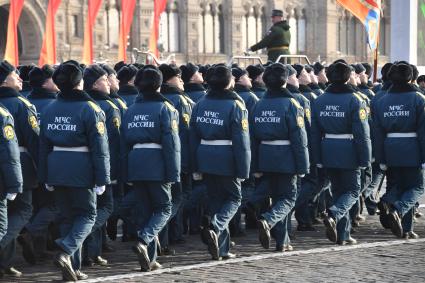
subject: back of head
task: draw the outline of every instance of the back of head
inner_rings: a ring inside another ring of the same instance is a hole
[[[395,85],[400,84],[406,84],[410,82],[412,80],[413,76],[413,72],[412,67],[408,64],[402,63],[392,65],[387,74],[389,80]]]
[[[32,64],[28,65],[24,65],[18,66],[19,74],[20,78],[25,82],[29,82],[29,74],[33,68],[37,67],[36,66]]]
[[[149,67],[146,67],[141,69],[137,72],[135,81],[135,85],[138,90],[143,93],[149,93],[156,92],[157,90],[161,85],[163,81],[163,76],[161,72],[158,68],[157,68],[153,66]]]
[[[316,62],[313,66],[314,72],[317,76],[324,68],[325,70],[325,66],[320,63],[321,62]]]
[[[164,64],[166,63],[162,64],[158,67],[162,74],[164,83],[166,82],[173,77],[181,74],[181,70],[174,64]]]
[[[5,60],[0,62],[0,84],[2,84],[6,79],[8,75],[16,70],[14,66],[10,64],[7,60]]]
[[[123,61],[120,61],[118,62],[114,65],[114,70],[118,73],[121,68],[128,65]]]
[[[106,72],[101,66],[95,64],[94,65],[90,65],[90,66],[85,68],[83,75],[84,83],[84,89],[87,90],[91,90],[93,86],[94,83],[101,77],[108,74]]]
[[[249,65],[246,69],[246,70],[248,73],[248,75],[251,80],[255,80],[259,76],[265,71],[265,68],[260,64],[256,64],[258,65]]]
[[[279,63],[273,63],[266,68],[263,75],[263,80],[267,88],[271,90],[276,90],[280,89],[286,84],[288,77],[289,72],[288,70],[283,64]]]
[[[46,81],[47,80],[53,76],[54,70],[52,66],[46,64],[41,68],[35,67],[30,71],[29,76],[29,82],[31,87],[34,88],[41,88],[42,86]]]
[[[57,68],[53,74],[52,78],[54,82],[58,87],[61,91],[64,91],[73,89],[80,84],[81,81],[83,77],[82,72],[79,66],[74,65],[76,64],[69,63],[65,63],[67,64],[62,64]]]
[[[393,65],[393,63],[387,63],[382,67],[381,71],[381,75],[382,79],[384,82],[388,80],[388,75],[387,77],[388,72]]]
[[[328,80],[332,83],[338,84],[342,84],[346,83],[349,79],[351,75],[352,68],[348,65],[340,61],[339,62],[331,64],[328,68],[327,70],[327,74]]]
[[[412,64],[410,64],[411,67],[413,72],[412,81],[416,81],[418,78],[419,74],[418,67],[417,69],[416,65]]]
[[[125,85],[134,78],[138,70],[136,67],[129,65],[128,66],[124,66],[118,71],[117,76],[118,80],[120,81],[120,85]]]
[[[199,69],[199,67],[190,62],[185,65],[181,65],[180,67],[182,79],[184,83],[188,83],[192,77]]]
[[[230,69],[224,65],[223,64],[219,64],[210,68],[209,69],[206,75],[206,80],[209,86],[212,90],[223,90],[230,84],[232,77],[232,73]]]

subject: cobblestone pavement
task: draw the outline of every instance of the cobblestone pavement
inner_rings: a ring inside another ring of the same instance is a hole
[[[323,225],[317,225],[318,232],[295,232],[295,239],[291,242],[295,250],[289,253],[279,253],[263,250],[257,241],[257,234],[255,230],[248,230],[245,237],[231,238],[236,244],[232,250],[238,257],[234,260],[216,262],[212,261],[198,235],[186,236],[186,244],[173,246],[177,255],[160,257],[158,261],[163,265],[164,269],[150,273],[140,273],[136,257],[130,250],[133,243],[111,242],[116,251],[102,255],[110,261],[107,267],[82,268],[90,277],[91,282],[236,282],[245,281],[254,282],[258,281],[265,282],[425,282],[425,239],[413,240],[399,240],[394,237],[389,230],[384,230],[379,223],[377,216],[368,216],[353,236],[359,241],[359,246],[341,248],[330,243],[325,237]],[[18,282],[52,282],[61,280],[60,274],[54,267],[51,260],[34,266],[27,265],[19,254],[14,264],[16,268],[25,274]],[[425,236],[424,218],[419,218],[415,230],[420,236]],[[10,278],[4,277],[3,282],[13,282]],[[293,222],[294,228],[297,223]]]

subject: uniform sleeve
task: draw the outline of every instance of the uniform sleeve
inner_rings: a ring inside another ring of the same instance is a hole
[[[181,148],[178,128],[179,120],[178,111],[173,111],[164,106],[162,109],[161,118],[161,137],[162,149],[165,166],[165,182],[180,182],[181,158]]]
[[[0,156],[1,160],[0,165],[1,175],[1,179],[3,179],[4,184],[1,184],[0,187],[4,187],[4,191],[1,194],[1,200],[5,197],[7,193],[21,193],[23,189],[23,180],[20,159],[20,155],[18,142],[16,136],[14,129],[14,123],[11,117],[5,116],[1,125],[2,133],[0,136]]]
[[[255,117],[254,115],[257,105],[255,105],[252,111],[252,116],[251,114],[249,119],[250,131],[251,151],[251,172],[254,173],[259,173],[258,169],[259,165],[259,159],[258,161],[259,152],[259,148],[261,141],[262,140],[257,139],[255,133],[255,126],[256,128],[254,121]]]
[[[316,102],[313,106],[311,116],[311,136],[309,140],[309,142],[311,146],[311,153],[310,160],[312,164],[313,165],[322,164],[321,145],[323,133],[318,120],[317,114],[318,110],[317,107],[317,103]]]
[[[292,102],[288,110],[289,113],[286,117],[286,121],[288,126],[289,132],[289,139],[291,143],[291,147],[293,151],[295,159],[297,174],[305,174],[309,172],[309,160],[307,144],[307,135],[305,127],[304,118],[304,114],[302,108],[297,108]]]
[[[279,33],[276,31],[274,27],[272,27],[267,35],[261,40],[256,44],[250,47],[251,52],[252,51],[256,51],[260,49],[267,48]]]
[[[424,164],[425,162],[425,96],[418,94],[417,95],[417,101],[416,105],[417,117],[417,133],[419,144],[421,155],[421,163]]]
[[[193,109],[190,122],[190,127],[191,129],[189,133],[189,152],[191,168],[192,172],[200,172],[197,170],[199,170],[197,162],[197,150],[199,146],[201,140],[196,126],[196,121],[197,113],[196,115],[199,103]]]
[[[251,160],[250,141],[249,130],[248,111],[236,105],[235,106],[231,120],[232,146],[235,163],[236,173],[235,177],[245,179],[249,177]]]
[[[126,128],[125,123],[121,123],[120,138],[120,151],[119,155],[120,169],[118,178],[118,182],[120,183],[124,183],[128,182],[128,155],[130,151],[130,149],[127,145],[126,140]],[[123,117],[122,121],[126,121],[126,114],[124,114]]]
[[[47,180],[47,177],[48,155],[52,150],[52,146],[48,140],[45,135],[45,128],[44,123],[45,119],[41,120],[40,132],[39,149],[39,153],[38,170],[37,170],[39,182],[43,184],[45,184]]]
[[[358,167],[366,167],[370,166],[371,160],[371,148],[370,131],[368,119],[367,107],[365,102],[359,100],[353,95],[353,101],[351,111],[352,129],[355,147],[358,159]]]
[[[88,146],[90,150],[92,160],[94,167],[95,185],[100,186],[110,184],[110,159],[108,141],[108,137],[105,122],[106,119],[103,111],[96,111],[91,108],[87,108],[87,115],[85,118],[88,140]]]
[[[19,141],[22,146],[26,147],[34,162],[34,164],[38,164],[39,144],[39,136],[40,128],[39,128],[35,106],[29,107],[22,103],[21,104],[21,108],[22,113],[18,115],[19,119],[15,122],[20,124],[18,125],[14,125],[20,128],[23,140]]]
[[[108,136],[108,141],[110,156],[111,176],[111,180],[116,181],[118,173],[119,164],[120,134],[120,127],[121,123],[120,110],[110,107],[107,114],[106,121],[106,125]]]

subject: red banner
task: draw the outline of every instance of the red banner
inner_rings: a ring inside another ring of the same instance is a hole
[[[40,54],[39,65],[40,67],[46,64],[56,64],[56,45],[55,22],[55,16],[62,0],[50,0],[48,6],[46,18],[45,37],[44,35],[43,45]]]
[[[159,25],[161,13],[165,10],[167,2],[167,0],[154,0],[154,13],[153,24],[149,41],[149,48],[151,52],[153,52],[157,58],[159,54],[158,51],[157,46],[159,35]]]
[[[119,61],[124,61],[124,63],[127,59],[127,55],[126,52],[128,39],[126,38],[129,34],[131,26],[133,19],[134,10],[136,5],[136,0],[122,0],[122,5],[121,9],[122,11],[120,27],[119,41],[118,60]]]
[[[18,34],[18,22],[20,17],[24,2],[24,0],[11,0],[10,3],[8,23],[7,36],[6,48],[4,58],[6,60],[13,65],[16,66],[19,64],[19,57]]]
[[[88,11],[86,24],[85,28],[84,39],[84,43],[83,58],[82,62],[86,64],[92,64],[93,62],[93,29],[95,25],[98,12],[102,3],[102,0],[88,0]]]

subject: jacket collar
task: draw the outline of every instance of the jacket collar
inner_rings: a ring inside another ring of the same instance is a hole
[[[292,93],[300,93],[300,92],[299,88],[295,87],[294,85],[288,84],[286,85],[286,89]]]
[[[313,90],[317,90],[321,89],[319,85],[315,83],[310,83],[308,86]]]
[[[235,92],[231,90],[225,89],[223,90],[209,90],[207,94],[207,97],[213,99],[233,100],[238,100],[242,102],[243,102],[242,98]]]
[[[327,87],[326,92],[333,93],[351,93],[355,92],[355,90],[352,86],[348,84],[336,83],[332,83]]]
[[[144,93],[140,93],[136,98],[135,103],[141,103],[151,101],[166,102],[164,101],[171,103],[169,104],[174,104],[159,92],[142,92]]]
[[[236,93],[249,92],[251,91],[250,88],[247,87],[239,84],[235,84],[234,89],[234,90]]]
[[[255,91],[265,91],[267,90],[265,84],[254,81],[252,83],[252,89],[250,90]]]
[[[190,92],[201,91],[205,91],[205,89],[202,84],[190,83],[188,83],[184,85],[185,92]]]
[[[44,88],[33,88],[33,89],[29,95],[28,96],[29,99],[56,99],[57,94],[49,91]]]
[[[313,92],[313,91],[308,85],[304,85],[300,84],[299,87],[300,92],[304,93]]]
[[[58,99],[62,100],[71,101],[91,101],[95,103],[97,103],[84,91],[73,89],[71,90],[67,90],[61,91],[58,95]]]
[[[21,94],[17,91],[11,88],[7,87],[0,87],[0,97],[19,97],[20,95]]]
[[[396,93],[413,92],[417,92],[415,91],[421,92],[419,88],[409,83],[405,83],[401,84],[392,84],[392,86],[388,89],[388,93]]]
[[[125,84],[127,85],[120,85],[120,87],[119,92],[118,90],[119,95],[133,95],[138,94],[138,91],[136,87],[131,85]]]
[[[163,83],[160,90],[161,94],[181,94],[182,92],[181,90],[174,86],[166,83]]]
[[[264,95],[264,98],[278,98],[283,97],[290,98],[294,98],[294,97],[291,92],[287,89],[286,88],[282,88],[278,90],[267,90]]]
[[[91,98],[92,98],[97,101],[100,100],[110,100],[110,98],[108,94],[106,93],[95,90],[90,90],[86,93],[89,94]]]

